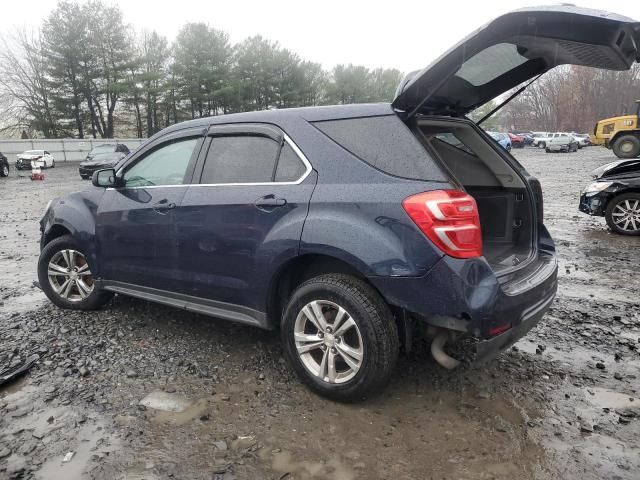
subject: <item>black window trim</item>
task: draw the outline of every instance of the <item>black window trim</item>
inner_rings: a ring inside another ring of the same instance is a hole
[[[243,186],[260,186],[297,185],[302,183],[308,177],[312,170],[312,165],[304,154],[291,138],[283,131],[279,128],[271,124],[241,123],[233,123],[229,124],[216,124],[211,126],[207,135],[209,137],[224,136],[260,136],[267,137],[279,143],[278,153],[271,178],[274,179],[283,145],[285,143],[289,145],[305,167],[303,174],[296,181],[276,182],[278,181],[260,182],[213,183],[198,183],[204,170],[204,164],[210,143],[210,138],[207,147],[202,149],[203,152],[201,161],[199,161],[190,186],[194,187]]]

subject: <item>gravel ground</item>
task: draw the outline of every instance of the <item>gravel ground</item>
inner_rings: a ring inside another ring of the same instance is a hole
[[[0,181],[0,370],[37,353],[41,358],[26,377],[0,388],[0,478],[199,479],[424,479],[637,479],[640,468],[640,325],[638,259],[640,255],[640,238],[626,238],[608,233],[603,219],[585,216],[577,211],[578,194],[593,168],[613,160],[611,153],[595,146],[570,154],[549,154],[533,149],[515,150],[514,155],[543,183],[546,223],[556,241],[560,263],[560,291],[552,309],[540,325],[512,349],[484,367],[447,372],[435,364],[420,344],[409,357],[402,359],[390,386],[380,395],[361,404],[343,405],[323,400],[301,387],[283,360],[278,335],[120,296],[98,313],[66,312],[53,307],[33,284],[38,250],[38,221],[48,200],[83,187],[75,165],[60,165],[46,172],[44,182],[31,182],[25,172]]]

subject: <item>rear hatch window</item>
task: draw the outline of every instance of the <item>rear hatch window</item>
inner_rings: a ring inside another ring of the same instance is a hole
[[[316,127],[335,142],[355,156],[364,162],[381,171],[394,176],[415,180],[448,181],[442,171],[403,122],[395,115],[357,118],[313,122]]]

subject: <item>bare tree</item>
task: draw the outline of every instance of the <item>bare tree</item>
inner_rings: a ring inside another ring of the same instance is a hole
[[[39,32],[28,33],[23,29],[16,29],[14,34],[10,36],[0,36],[0,106],[3,118],[10,119],[9,123],[1,127],[3,131],[13,133],[25,130],[41,132],[46,138],[56,137],[61,133],[58,127],[50,94],[46,71],[46,60],[42,54],[41,38]]]

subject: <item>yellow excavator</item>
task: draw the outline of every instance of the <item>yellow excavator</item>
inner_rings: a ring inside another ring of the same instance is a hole
[[[591,143],[595,145],[601,145],[611,149],[618,158],[634,158],[640,156],[640,100],[636,100],[637,110],[635,115],[626,115],[604,119],[597,122],[593,133],[590,137]]]

